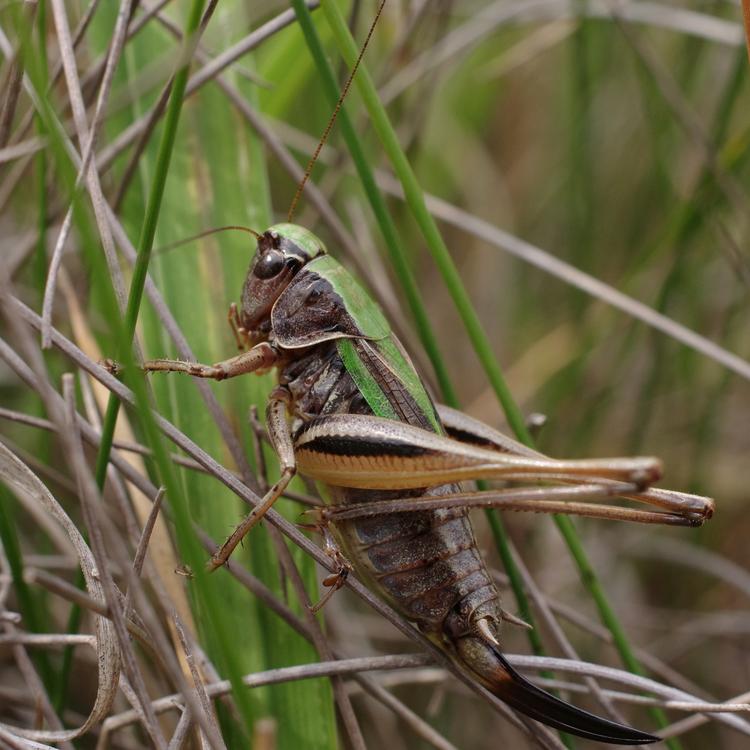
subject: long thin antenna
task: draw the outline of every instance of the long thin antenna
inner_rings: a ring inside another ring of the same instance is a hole
[[[178,241],[161,246],[153,250],[153,254],[163,253],[207,236],[224,231],[241,231],[253,235],[256,239],[260,239],[261,235],[254,230],[248,227],[237,225],[228,225],[219,227],[212,228],[182,239]]]
[[[305,173],[297,189],[289,210],[287,220],[291,222],[303,190],[310,176],[313,167],[318,158],[321,151],[326,142],[341,108],[350,88],[351,84],[366,50],[387,0],[381,0],[380,4],[362,47],[342,91],[322,136],[306,168]]]

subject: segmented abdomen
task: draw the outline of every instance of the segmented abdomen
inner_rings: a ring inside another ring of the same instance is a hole
[[[461,508],[391,514],[343,521],[335,524],[335,532],[358,576],[363,579],[405,617],[417,623],[424,632],[442,634],[448,615],[454,611],[468,625],[473,619],[471,614],[480,609],[484,613],[499,608],[499,595],[480,555],[466,510]],[[332,501],[342,504],[367,502],[428,494],[433,497],[458,490],[453,484],[423,492],[376,492],[333,488]]]

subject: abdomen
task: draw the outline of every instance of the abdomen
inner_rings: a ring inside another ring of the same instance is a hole
[[[460,508],[438,510],[414,511],[342,521],[335,525],[335,532],[358,577],[408,619],[415,622],[423,632],[441,634],[447,615],[461,605],[471,610],[481,605],[493,607],[493,603],[499,604],[499,595],[479,552],[467,511]],[[332,501],[341,504],[375,502],[403,497],[434,497],[459,491],[457,485],[446,485],[423,491],[374,491],[331,488]]]

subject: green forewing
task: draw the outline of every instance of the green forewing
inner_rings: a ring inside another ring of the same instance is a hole
[[[378,356],[380,362],[379,367],[387,368],[396,378],[405,392],[409,394],[424,418],[419,420],[421,426],[430,425],[435,432],[442,434],[443,429],[435,411],[433,404],[413,366],[402,352],[393,335],[377,341],[359,342],[353,339],[339,339],[336,343],[338,352],[347,370],[375,415],[399,421],[400,417],[394,406],[395,394],[384,389],[374,376],[360,355],[356,347],[364,345],[371,347]]]
[[[390,327],[380,308],[347,270],[331,256],[324,255],[315,259],[306,265],[305,270],[312,272],[329,281],[335,293],[341,297],[349,314],[355,322],[361,333],[365,337],[376,340],[387,337],[390,333]]]
[[[339,339],[336,343],[338,352],[347,370],[375,415],[391,419],[398,419],[397,415],[389,400],[364,363],[360,358],[355,348],[354,339]]]
[[[443,429],[434,407],[432,400],[428,394],[421,379],[410,360],[404,353],[396,337],[392,335],[385,339],[376,343],[376,347],[402,383],[406,390],[413,398],[424,415],[437,433],[442,433]]]

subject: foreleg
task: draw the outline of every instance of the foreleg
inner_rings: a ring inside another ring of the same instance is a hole
[[[222,380],[253,372],[263,371],[273,366],[278,361],[278,354],[274,348],[266,342],[262,342],[251,349],[236,356],[211,365],[167,359],[157,359],[144,362],[143,370],[147,372],[181,372],[197,377]]]

